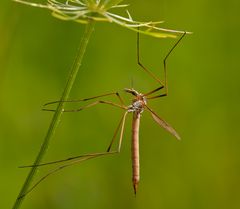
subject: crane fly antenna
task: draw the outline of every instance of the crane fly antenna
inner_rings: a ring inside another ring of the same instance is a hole
[[[134,80],[132,76],[131,78],[131,86],[132,90],[134,87]]]

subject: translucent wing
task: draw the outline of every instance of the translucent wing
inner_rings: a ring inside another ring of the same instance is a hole
[[[174,136],[179,140],[181,139],[179,135],[174,128],[161,118],[152,110],[147,106],[144,107],[146,107],[148,111],[150,111],[151,114],[154,120],[163,128]]]

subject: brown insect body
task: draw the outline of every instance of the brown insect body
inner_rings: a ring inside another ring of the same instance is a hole
[[[132,129],[132,148],[131,146],[132,152],[132,180],[135,196],[137,191],[137,190],[140,179],[140,171],[139,146],[139,132],[140,120],[141,114],[137,112],[133,112]]]
[[[132,180],[135,196],[137,191],[137,190],[140,179],[140,167],[139,148],[139,134],[140,120],[141,114],[144,110],[144,108],[147,102],[146,103],[146,98],[141,94],[136,91],[137,90],[131,89],[126,89],[124,90],[128,93],[130,93],[135,96],[135,97],[132,102],[132,105],[128,106],[128,112],[133,112],[132,129],[132,148],[131,146],[132,152]]]

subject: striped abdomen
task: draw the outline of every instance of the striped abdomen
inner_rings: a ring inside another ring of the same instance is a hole
[[[132,130],[132,181],[134,189],[134,193],[136,194],[138,185],[140,178],[140,171],[139,154],[139,135],[140,117],[140,113],[136,111],[137,112],[133,112]]]

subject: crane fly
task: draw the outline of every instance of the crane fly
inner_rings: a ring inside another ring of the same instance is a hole
[[[143,112],[145,110],[150,113],[155,122],[172,135],[180,141],[180,136],[173,127],[160,117],[148,106],[147,102],[150,100],[160,98],[168,95],[167,81],[166,76],[167,63],[167,59],[173,50],[179,43],[186,34],[186,31],[177,41],[169,51],[165,57],[163,62],[164,68],[164,82],[163,82],[143,65],[140,60],[139,45],[139,32],[137,35],[137,63],[146,73],[161,85],[157,88],[152,90],[146,93],[140,93],[132,88],[126,88],[123,90],[127,93],[132,95],[133,97],[131,105],[125,105],[124,101],[118,92],[114,92],[100,95],[88,98],[76,100],[58,101],[50,102],[43,105],[46,106],[61,102],[71,103],[72,102],[85,102],[93,100],[97,100],[77,109],[61,110],[64,112],[78,112],[96,105],[101,104],[109,105],[124,110],[124,111],[112,138],[110,144],[105,152],[94,153],[76,156],[61,160],[50,162],[45,163],[37,165],[23,166],[20,168],[49,165],[51,164],[67,162],[51,171],[40,179],[24,196],[30,192],[41,182],[49,176],[54,173],[62,169],[80,162],[101,156],[119,153],[121,149],[122,142],[125,125],[126,116],[131,112],[133,116],[132,121],[132,144],[131,148],[132,154],[132,182],[135,195],[137,191],[140,178],[139,146],[139,133],[140,119]],[[109,97],[112,96],[116,96],[120,103],[115,103],[110,101],[99,99],[102,98]],[[111,149],[114,142],[119,131],[120,133],[117,149],[113,151]],[[53,109],[44,108],[43,110],[48,111],[56,111]],[[162,93],[157,93],[161,90],[166,90]]]

